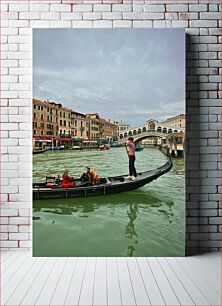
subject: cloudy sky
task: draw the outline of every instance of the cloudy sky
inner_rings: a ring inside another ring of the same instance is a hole
[[[34,89],[33,98],[58,102],[79,112],[88,113],[98,112],[103,117],[108,119],[127,122],[134,126],[152,118],[159,120],[185,112],[185,35],[183,29],[35,29],[33,39]]]

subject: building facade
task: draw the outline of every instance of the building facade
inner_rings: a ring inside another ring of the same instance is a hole
[[[100,123],[101,137],[104,138],[111,138],[117,140],[118,132],[118,126],[110,121],[103,118],[100,118]]]
[[[85,114],[80,113],[78,112],[72,111],[71,114],[71,135],[74,137],[78,138],[82,138],[86,139],[90,138],[90,119],[87,119]]]
[[[169,118],[162,122],[161,123],[168,126],[180,128],[185,128],[186,120],[186,119],[184,114],[179,114],[181,115],[178,115],[174,117]]]
[[[101,136],[101,131],[100,118],[98,113],[93,113],[95,114],[86,114],[86,119],[90,120],[89,121],[89,138],[92,139],[99,139]]]
[[[117,135],[119,138],[120,134],[121,134],[125,132],[126,130],[130,129],[130,124],[122,122],[122,120],[120,121],[114,121],[114,123],[117,127]]]
[[[71,109],[66,108],[61,105],[54,102],[44,101],[33,99],[33,137],[41,137],[45,136],[52,137],[71,137]]]

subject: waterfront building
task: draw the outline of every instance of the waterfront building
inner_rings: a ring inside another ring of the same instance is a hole
[[[100,122],[101,138],[106,138],[113,141],[117,140],[118,132],[118,128],[116,124],[111,122],[110,120],[107,120],[103,118],[100,118]]]
[[[185,128],[186,119],[184,114],[181,114],[167,119],[166,120],[161,122],[161,124],[163,124],[167,126],[175,127],[180,128]]]
[[[51,141],[51,145],[55,146],[60,145],[66,145],[70,142],[71,136],[71,109],[64,107],[62,104],[48,101],[44,101],[33,99],[33,136],[34,140],[43,141],[43,140],[47,141]]]
[[[95,114],[86,114],[86,119],[89,119],[89,138],[92,139],[99,139],[101,136],[101,131],[100,118],[98,113],[93,113]]]
[[[57,136],[64,137],[71,137],[71,110],[61,105],[63,104],[58,103],[33,99],[33,136],[44,136],[59,137]]]
[[[117,127],[117,135],[119,138],[120,134],[121,134],[125,132],[126,130],[130,129],[130,124],[122,122],[122,120],[120,121],[114,121],[114,125],[115,123]]]
[[[87,119],[85,114],[80,113],[75,111],[72,111],[71,114],[71,133],[73,137],[77,138],[81,138],[86,139],[90,138],[90,119]]]

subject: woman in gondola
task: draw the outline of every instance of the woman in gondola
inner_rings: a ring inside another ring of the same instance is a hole
[[[69,177],[68,172],[68,170],[65,170],[62,177],[62,186],[66,188],[69,187],[73,187],[75,186],[74,182],[71,182],[71,177]]]

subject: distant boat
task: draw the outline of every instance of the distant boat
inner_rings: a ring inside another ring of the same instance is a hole
[[[103,151],[110,150],[109,146],[105,145],[103,145],[99,147],[99,150]]]
[[[42,149],[38,150],[35,150],[34,149],[33,154],[40,154],[45,152],[49,150],[47,149]]]
[[[65,150],[65,147],[63,146],[59,146],[61,147],[49,147],[49,150],[55,151],[60,150]]]
[[[143,147],[139,145],[138,144],[135,148],[135,151],[139,152],[137,151],[143,151],[144,147]]]
[[[70,149],[73,150],[82,150],[84,148],[82,147],[77,145],[75,146],[74,146]]]

